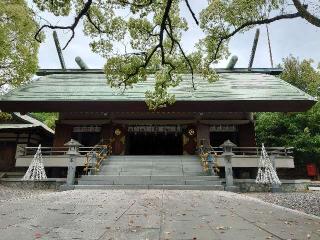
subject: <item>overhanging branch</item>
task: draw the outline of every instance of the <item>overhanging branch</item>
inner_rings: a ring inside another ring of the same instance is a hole
[[[88,0],[84,5],[84,6],[77,16],[76,16],[74,21],[72,25],[67,26],[53,25],[46,24],[41,26],[35,35],[35,39],[39,42],[41,42],[41,39],[39,39],[39,35],[44,28],[55,29],[67,30],[71,30],[72,32],[72,34],[70,38],[67,42],[65,46],[64,45],[63,50],[66,49],[66,48],[74,37],[75,35],[75,29],[77,26],[81,18],[86,15],[89,10],[92,3],[92,0]]]
[[[193,18],[197,25],[199,25],[199,22],[195,15],[195,14],[192,9],[190,5],[188,0],[185,0],[187,7]]]
[[[280,15],[276,16],[272,18],[259,20],[253,21],[249,21],[243,24],[230,33],[220,38],[213,58],[212,61],[216,60],[221,46],[223,42],[224,41],[232,37],[237,33],[245,28],[250,26],[257,25],[268,24],[279,20],[288,19],[292,19],[296,18],[301,17],[301,15],[298,11],[297,13]]]
[[[302,3],[298,0],[292,0],[292,1],[295,6],[297,10],[300,14],[302,18],[306,19],[308,22],[317,27],[320,27],[320,19],[317,17],[313,15],[307,10],[306,5],[300,4]]]

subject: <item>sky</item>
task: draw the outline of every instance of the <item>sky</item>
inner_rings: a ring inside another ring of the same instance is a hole
[[[300,19],[284,20],[269,24],[269,30],[274,66],[276,66],[282,62],[282,59],[291,55],[300,59],[314,59],[316,64],[320,61],[320,28],[315,27],[304,20]],[[79,68],[74,60],[76,56],[80,56],[90,68],[103,68],[106,60],[91,51],[89,45],[90,39],[82,34],[82,24],[77,27],[75,37],[63,53],[67,68]],[[245,33],[239,34],[232,38],[229,45],[229,49],[232,55],[238,55],[238,60],[236,67],[247,67],[248,65],[253,40],[256,30],[253,29]],[[39,56],[39,68],[60,68],[60,64],[52,36],[52,30],[45,30],[46,40],[40,45]],[[189,30],[183,34],[183,38],[182,45],[186,52],[191,52],[195,43],[204,35],[196,24],[195,24],[185,6],[182,6],[181,12],[184,17],[186,17],[189,23]],[[266,28],[263,24],[260,28],[260,36],[254,61],[253,67],[271,67],[267,39]],[[64,18],[55,18],[52,14],[46,13],[41,15],[53,24],[67,25],[73,22],[74,15]],[[190,3],[195,12],[199,12],[206,3],[206,1],[192,0]],[[70,37],[70,32],[66,31],[57,31],[62,47]],[[222,60],[214,67],[225,67],[229,60]]]

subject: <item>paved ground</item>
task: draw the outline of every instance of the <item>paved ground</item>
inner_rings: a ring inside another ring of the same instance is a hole
[[[281,193],[245,193],[249,196],[258,198],[264,201],[300,211],[310,214],[312,214],[320,217],[320,191],[311,191],[307,192],[303,192]]]
[[[0,239],[84,239],[151,239],[230,239],[234,240],[249,239],[320,239],[320,218],[315,217],[276,206],[242,195],[224,192],[205,191],[133,190],[77,190],[65,192],[56,192],[33,195],[29,198],[7,200],[0,202]]]

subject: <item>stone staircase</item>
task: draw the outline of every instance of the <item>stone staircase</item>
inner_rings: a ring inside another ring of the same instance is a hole
[[[178,156],[112,156],[102,164],[100,171],[97,175],[83,175],[78,181],[78,185],[75,186],[76,189],[187,189],[210,190],[223,190],[219,176],[209,176],[203,173],[202,167],[197,156]]]

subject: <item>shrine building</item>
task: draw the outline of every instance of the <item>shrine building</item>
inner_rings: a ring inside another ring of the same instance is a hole
[[[123,155],[127,156],[136,155],[196,155],[197,146],[203,144],[218,147],[228,139],[240,148],[256,148],[256,144],[253,112],[302,112],[311,108],[316,102],[315,98],[302,91],[277,77],[281,73],[281,69],[254,69],[250,70],[237,68],[233,69],[216,69],[220,79],[212,84],[198,75],[194,77],[195,89],[192,88],[191,75],[187,74],[182,75],[182,81],[179,86],[169,89],[169,93],[174,94],[176,99],[174,104],[155,111],[149,111],[145,101],[145,91],[153,89],[154,79],[151,74],[146,81],[138,83],[124,92],[118,89],[114,89],[107,85],[105,74],[100,69],[76,70],[44,69],[37,71],[38,78],[12,91],[1,97],[0,106],[1,111],[26,113],[31,112],[59,112],[52,148],[57,149],[61,147],[72,138],[78,141],[85,147],[91,148],[103,140],[112,140],[112,155]],[[45,160],[46,167],[67,167],[67,159],[58,158],[57,154],[53,154]],[[239,160],[235,167],[256,167],[257,161],[255,157],[253,160],[247,159]],[[30,162],[30,158],[18,156],[16,160],[16,166],[27,167]],[[278,167],[290,168],[294,167],[293,158],[285,157]],[[78,165],[84,165],[80,157]]]

